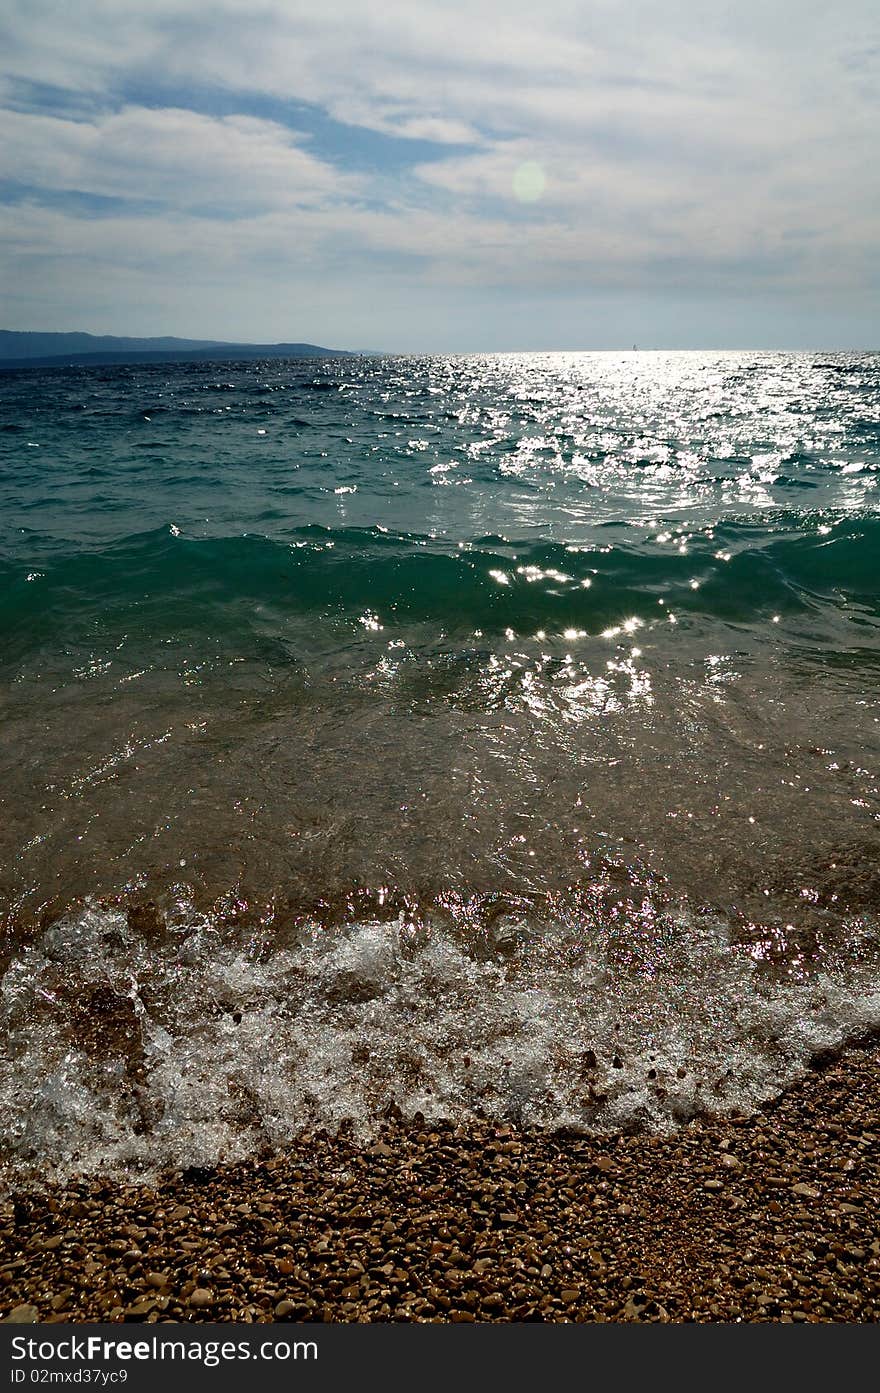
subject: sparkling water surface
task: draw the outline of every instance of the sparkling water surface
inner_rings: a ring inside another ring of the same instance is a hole
[[[871,354],[609,353],[187,364],[12,372],[0,375],[0,902],[4,917],[0,1071],[7,1163],[24,1170],[135,1169],[207,1162],[279,1145],[302,1128],[351,1120],[367,1132],[387,1110],[465,1118],[476,1111],[537,1126],[668,1128],[704,1111],[747,1110],[785,1086],[816,1057],[880,1026],[878,803],[880,356]]]

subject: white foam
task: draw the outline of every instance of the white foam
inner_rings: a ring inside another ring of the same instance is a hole
[[[751,1110],[797,1078],[814,1054],[880,1027],[880,982],[875,969],[851,963],[832,970],[771,975],[744,947],[733,945],[721,920],[680,911],[622,923],[520,922],[507,935],[520,944],[513,958],[479,956],[450,926],[368,922],[330,932],[311,925],[293,946],[275,947],[260,933],[245,941],[186,909],[161,940],[135,932],[120,912],[92,907],[51,928],[12,962],[0,986],[0,1094],[7,1161],[13,1169],[38,1175],[107,1172],[141,1173],[240,1158],[265,1147],[281,1147],[304,1128],[336,1127],[348,1118],[367,1136],[392,1104],[406,1117],[467,1119],[477,1113],[543,1127],[668,1129],[702,1111]],[[71,1025],[71,1005],[98,989],[116,1003],[142,1056],[136,1069],[108,1023],[84,1039]]]

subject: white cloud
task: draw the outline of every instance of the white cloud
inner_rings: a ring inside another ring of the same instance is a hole
[[[742,0],[736,7],[688,0],[549,0],[541,7],[518,0],[331,0],[324,8],[292,0],[82,0],[74,10],[59,0],[6,0],[0,64],[0,169],[8,180],[46,191],[74,190],[128,200],[133,208],[116,219],[89,219],[25,206],[8,217],[0,248],[8,269],[68,255],[140,275],[180,279],[193,235],[201,248],[189,284],[209,286],[231,273],[255,285],[268,264],[280,271],[290,294],[310,278],[366,296],[371,286],[426,284],[579,292],[591,285],[755,294],[763,287],[794,296],[848,296],[869,314],[878,297],[874,253],[880,228],[880,177],[875,156],[880,23],[874,3]],[[209,115],[211,93],[241,112],[256,100],[312,104],[338,122],[402,139],[393,168],[367,171],[351,160],[318,158],[306,137],[275,120]],[[540,196],[524,203],[514,192],[522,165],[542,170]],[[434,142],[439,158],[424,160],[424,141]],[[49,108],[41,85],[56,90]]]
[[[182,209],[199,206],[255,212],[267,207],[309,204],[356,192],[359,182],[311,156],[283,125],[243,116],[213,118],[183,109],[129,107],[89,120],[73,120],[0,109],[0,177],[44,189],[78,191],[110,197],[169,202]]]

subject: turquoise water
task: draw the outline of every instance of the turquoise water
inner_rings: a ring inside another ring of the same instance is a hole
[[[696,612],[758,625],[773,598],[809,606],[811,589],[872,600],[870,549],[880,424],[880,359],[871,355],[631,354],[438,359],[365,359],[289,364],[187,365],[6,374],[2,384],[2,552],[7,585],[45,566],[50,587],[68,577],[65,609],[52,608],[60,625],[114,588],[120,616],[163,590],[198,608],[207,633],[223,626],[222,604],[234,605],[242,591],[286,611],[344,618],[374,601],[386,607],[385,619],[420,617],[451,633],[473,619],[496,625],[627,616],[630,598],[653,604],[661,592]],[[15,591],[27,614],[41,609],[34,592]],[[713,588],[699,597],[683,593],[693,577]],[[512,566],[505,594],[490,572]],[[736,560],[733,580],[718,555],[728,549]],[[564,571],[566,579],[530,574],[529,567]],[[588,596],[578,590],[598,573],[600,581]],[[829,522],[846,528],[832,537],[822,530]]]
[[[351,1117],[365,1127],[387,1107],[464,1116],[477,1109],[547,1125],[671,1125],[706,1108],[749,1108],[797,1075],[813,1054],[880,1025],[877,922],[880,564],[880,354],[638,353],[180,364],[0,374],[0,903],[5,923],[8,1150],[22,1165],[51,1153],[69,1167],[160,1164],[278,1145],[300,1126]],[[103,1052],[88,1023],[108,1013]]]

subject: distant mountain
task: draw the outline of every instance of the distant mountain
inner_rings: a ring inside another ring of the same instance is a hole
[[[180,361],[210,361],[242,359],[352,356],[349,352],[306,343],[260,344],[181,339],[172,337],[140,338],[91,335],[87,333],[44,333],[0,330],[0,370],[32,366],[98,365]]]

